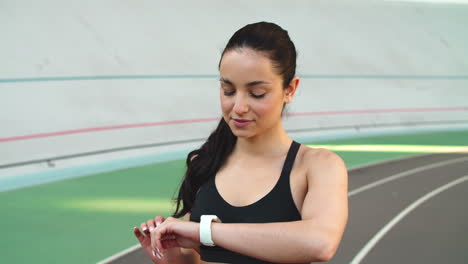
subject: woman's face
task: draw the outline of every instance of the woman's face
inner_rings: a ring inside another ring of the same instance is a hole
[[[247,138],[262,134],[267,131],[276,127],[280,124],[283,105],[285,103],[289,103],[290,97],[285,92],[282,86],[283,81],[281,76],[277,74],[274,70],[270,59],[260,52],[247,48],[229,50],[223,56],[220,66],[220,100],[224,119],[231,129],[234,135]]]

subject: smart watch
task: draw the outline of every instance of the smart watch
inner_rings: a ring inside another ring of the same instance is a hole
[[[212,239],[211,230],[211,224],[213,221],[216,222],[221,222],[219,218],[215,215],[201,215],[200,222],[200,229],[199,227],[200,235],[200,243],[206,246],[215,246],[215,245]]]

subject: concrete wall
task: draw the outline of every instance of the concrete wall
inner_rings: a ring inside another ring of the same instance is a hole
[[[342,132],[358,134],[371,129],[389,130],[394,129],[412,130],[420,128],[448,128],[468,125],[468,38],[468,4],[383,1],[124,1],[46,1],[2,0],[0,4],[0,110],[0,165],[4,170],[37,161],[130,148],[145,151],[138,147],[187,141],[205,138],[215,125],[220,113],[218,98],[217,66],[220,54],[229,37],[239,28],[246,24],[263,20],[277,23],[288,31],[298,50],[298,73],[302,78],[297,96],[288,111],[291,115],[284,120],[292,136],[320,136]]]

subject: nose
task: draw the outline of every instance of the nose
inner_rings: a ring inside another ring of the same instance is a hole
[[[244,95],[238,95],[237,97],[236,95],[235,103],[233,109],[234,112],[239,115],[248,112],[249,108],[247,100]]]

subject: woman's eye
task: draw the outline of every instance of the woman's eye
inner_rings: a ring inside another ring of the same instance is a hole
[[[234,93],[234,91],[224,91],[224,95],[227,96],[232,96]]]
[[[255,98],[263,98],[265,96],[265,92],[264,94],[257,94],[251,93],[251,97],[252,96]]]

